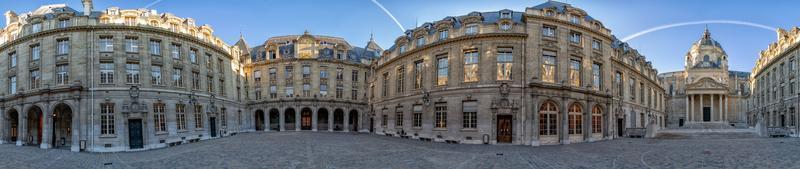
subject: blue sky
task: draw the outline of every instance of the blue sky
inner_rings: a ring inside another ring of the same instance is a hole
[[[191,17],[196,19],[199,24],[211,24],[216,34],[231,44],[237,40],[241,31],[250,46],[263,43],[268,37],[292,34],[301,34],[305,29],[315,34],[343,37],[353,45],[362,46],[368,41],[370,32],[374,32],[376,41],[384,48],[389,48],[393,41],[402,33],[396,24],[379,8],[369,0],[347,0],[331,1],[309,0],[247,0],[213,1],[163,0],[150,7],[161,12],[169,12],[181,17]],[[800,24],[800,13],[796,12],[800,1],[705,0],[666,0],[662,1],[622,0],[562,0],[586,11],[595,18],[603,22],[617,37],[622,38],[653,27],[676,23],[707,20],[735,20],[755,23],[773,27],[786,29]],[[508,8],[517,11],[546,2],[544,0],[377,0],[391,12],[406,29],[413,28],[416,23],[433,22],[448,16],[464,15],[472,11],[495,11]],[[690,45],[700,37],[705,25],[690,25],[649,33],[628,42],[647,57],[660,72],[678,71],[683,69],[683,59]],[[776,40],[776,32],[749,26],[727,24],[708,24],[713,37],[721,43],[729,56],[729,64],[732,70],[750,71],[760,51]],[[0,11],[14,10],[19,13],[35,10],[39,6],[47,4],[65,3],[77,10],[82,10],[80,0],[0,0]],[[142,8],[157,0],[95,0],[95,10],[102,10],[112,6],[124,8]]]

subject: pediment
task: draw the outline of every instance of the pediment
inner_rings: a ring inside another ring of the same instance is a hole
[[[687,85],[687,88],[690,89],[727,89],[727,85],[717,82],[710,78],[707,77],[703,78],[694,83]]]

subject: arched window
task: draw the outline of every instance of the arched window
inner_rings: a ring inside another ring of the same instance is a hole
[[[150,21],[149,25],[151,26],[158,27],[159,25],[158,21],[154,20]]]
[[[599,106],[595,106],[592,110],[592,133],[602,133],[603,122],[602,117],[602,110]]]
[[[582,109],[580,105],[581,104],[574,103],[574,104],[570,106],[568,116],[568,128],[569,126],[568,134],[582,134]]]
[[[703,61],[706,62],[707,62],[711,59],[710,58],[708,55],[704,55]]]
[[[554,102],[548,101],[541,106],[539,110],[539,134],[545,136],[554,136],[558,134],[558,110]]]

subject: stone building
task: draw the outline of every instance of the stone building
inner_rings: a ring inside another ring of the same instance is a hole
[[[365,118],[369,109],[366,94],[369,65],[383,50],[371,39],[364,48],[352,46],[342,38],[314,35],[305,32],[301,35],[282,36],[269,38],[264,44],[249,49],[242,39],[235,46],[250,51],[248,61],[245,65],[245,69],[248,80],[248,100],[247,104],[250,111],[254,113],[256,121],[255,129],[260,131],[267,130],[283,131],[287,130],[336,131],[361,131],[366,132],[370,123]]]
[[[395,40],[395,44],[384,52],[380,59],[373,63],[370,90],[371,117],[374,121],[375,133],[393,136],[435,141],[477,144],[514,144],[533,145],[566,144],[610,139],[623,136],[628,129],[642,128],[651,123],[658,127],[664,125],[665,91],[659,84],[656,70],[634,49],[615,38],[603,24],[580,9],[565,3],[550,1],[528,8],[523,12],[504,10],[489,12],[473,12],[463,16],[448,17],[410,30]]]
[[[168,13],[159,13],[154,10],[109,8],[102,11],[93,11],[92,0],[83,0],[83,12],[61,4],[43,6],[34,11],[20,14],[10,11],[5,13],[6,25],[0,32],[0,53],[3,59],[0,63],[0,100],[0,143],[11,143],[49,148],[62,148],[78,151],[104,152],[137,150],[156,148],[225,136],[248,129],[253,123],[242,103],[242,62],[237,48],[232,48],[213,35],[213,29],[207,25],[197,25],[192,18],[181,18]]]
[[[728,56],[719,42],[713,39],[710,32],[706,29],[700,39],[692,45],[685,57],[685,69],[681,71],[664,73],[659,75],[662,84],[666,89],[670,106],[667,105],[668,127],[712,128],[738,125],[742,127],[746,126],[743,106],[744,100],[750,95],[749,84],[749,72],[732,71],[728,69]]]
[[[748,98],[746,104],[746,109],[747,121],[750,126],[755,126],[758,122],[770,129],[770,134],[787,134],[797,138],[800,125],[797,124],[800,119],[797,109],[800,105],[800,92],[797,87],[798,71],[796,58],[800,55],[800,50],[798,50],[798,45],[800,41],[800,28],[795,27],[790,30],[777,29],[777,41],[769,45],[769,47],[761,52],[755,66],[752,71],[751,80],[752,90],[754,95]]]

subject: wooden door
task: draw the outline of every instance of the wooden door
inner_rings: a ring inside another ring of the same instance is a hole
[[[513,133],[512,128],[513,128],[512,121],[512,116],[510,115],[500,115],[498,116],[497,125],[497,142],[500,143],[511,143],[512,141],[512,137]]]
[[[129,148],[132,149],[138,149],[143,148],[143,143],[142,124],[142,120],[140,119],[130,119],[128,123],[129,130]]]

